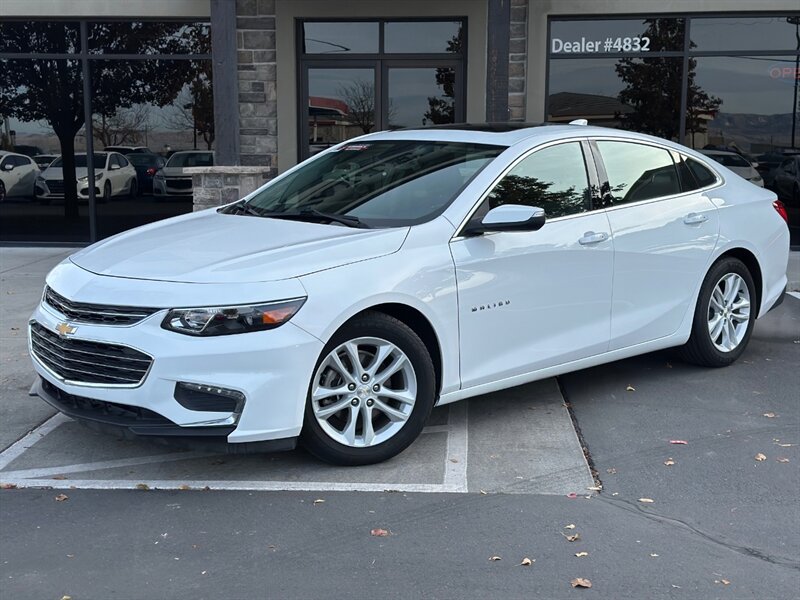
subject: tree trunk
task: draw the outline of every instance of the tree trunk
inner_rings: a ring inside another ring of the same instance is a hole
[[[79,219],[79,212],[77,192],[77,182],[75,170],[75,154],[74,135],[58,135],[60,144],[62,161],[62,173],[64,185],[64,215],[67,220],[75,220]]]

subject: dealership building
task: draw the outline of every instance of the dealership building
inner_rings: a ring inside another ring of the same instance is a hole
[[[770,170],[800,144],[800,13],[797,0],[347,0],[0,0],[0,133],[2,148],[29,155],[72,155],[78,178],[87,174],[80,165],[105,159],[86,160],[87,145],[99,153],[107,146],[146,147],[166,160],[177,150],[214,151],[214,166],[193,167],[193,195],[166,197],[123,189],[105,196],[96,174],[95,195],[43,201],[37,197],[34,174],[0,203],[0,243],[88,243],[138,225],[236,199],[305,158],[343,140],[371,131],[462,122],[516,121],[562,123],[581,118],[598,125],[631,129],[675,140],[693,148],[725,147],[757,163],[769,185]],[[792,205],[795,228],[800,206]]]

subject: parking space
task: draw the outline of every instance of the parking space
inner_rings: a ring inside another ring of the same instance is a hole
[[[0,482],[23,487],[110,489],[148,488],[153,489],[322,490],[445,492],[492,492],[554,494],[585,493],[594,484],[556,381],[552,379],[435,409],[421,437],[403,454],[383,464],[356,468],[339,468],[321,463],[301,450],[280,454],[227,455],[172,449],[146,439],[131,441],[90,430],[58,413],[0,454]]]

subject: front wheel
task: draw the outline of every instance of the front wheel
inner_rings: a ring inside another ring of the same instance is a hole
[[[4,184],[1,180],[0,183],[0,203],[4,202],[6,199],[6,189]]]
[[[435,372],[429,352],[415,332],[402,322],[382,313],[370,312],[354,319],[341,328],[325,346],[318,361],[309,387],[302,438],[305,447],[316,457],[328,462],[341,465],[360,465],[377,463],[393,457],[409,446],[422,430],[435,401]]]
[[[689,362],[708,367],[724,367],[734,362],[744,351],[749,341],[757,314],[756,309],[756,291],[752,277],[747,267],[737,259],[729,257],[720,260],[714,264],[707,274],[700,291],[694,317],[691,336],[687,343],[681,350],[682,357]]]

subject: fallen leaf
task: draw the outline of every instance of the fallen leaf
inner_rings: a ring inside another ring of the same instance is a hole
[[[183,484],[179,486],[180,491],[181,490],[189,490],[192,488],[187,484]]]
[[[614,492],[613,491],[612,496],[616,496],[620,493],[617,492]]]
[[[645,503],[649,504],[650,503],[654,503],[654,500],[649,498],[640,498],[637,500],[641,503]]]
[[[576,525],[574,524],[569,524],[563,528],[565,529],[569,529],[571,530],[576,528]]]
[[[0,483],[0,489],[16,489],[18,485],[11,483]]]
[[[67,554],[66,556],[69,558],[74,558],[75,555],[73,554]]]
[[[761,462],[767,460],[767,456],[762,453],[758,453],[755,457],[755,460]]]
[[[783,457],[778,457],[776,460],[781,463],[788,463],[790,462],[789,458]]]
[[[584,551],[583,551],[575,554],[576,557],[584,557],[589,555],[589,553]]]
[[[201,572],[201,575],[205,575],[207,574],[207,570],[206,572],[205,570]]]
[[[457,463],[459,462],[458,459],[452,458],[450,458],[449,461],[453,463]]]
[[[669,442],[670,444],[679,445],[687,445],[688,443],[687,441],[683,440],[670,440]]]
[[[483,495],[487,495],[487,492],[484,490],[479,490],[480,494]]]
[[[581,539],[579,533],[574,534],[569,536],[562,533],[562,534],[568,542],[573,542],[577,541]]]
[[[320,504],[325,502],[325,500],[323,499],[316,499],[313,501],[313,505],[315,505]]]
[[[525,557],[518,566],[531,566],[534,561],[535,563],[535,559],[533,560],[527,557]]]
[[[136,484],[135,488],[138,490],[142,490],[146,491],[150,489],[148,484],[142,483],[138,483],[140,484]]]
[[[375,528],[370,531],[370,534],[373,536],[380,537],[384,537],[389,536],[389,531],[385,529],[377,528]]]
[[[72,600],[72,597],[68,595],[63,595],[65,596],[62,596],[61,600]]]
[[[768,412],[763,414],[763,416],[767,418],[775,418],[776,416],[777,415],[773,412]]]
[[[64,475],[56,475],[52,477],[52,479],[57,480],[65,480],[68,478]]]
[[[671,466],[675,465],[675,461],[671,458],[668,458],[664,463],[665,466]]]
[[[66,501],[69,497],[65,494],[62,493],[54,497],[55,500],[59,502],[61,502]]]
[[[584,588],[591,588],[592,584],[590,580],[585,578],[575,578],[570,582],[572,587],[575,588],[579,587]]]
[[[586,490],[595,491],[600,491],[602,488],[602,486],[591,486],[586,488],[588,489]]]
[[[632,385],[628,385],[626,388],[626,391],[636,391],[634,387]]]
[[[572,499],[577,498],[577,493],[573,492],[571,492],[567,494],[567,497]]]
[[[726,586],[730,584],[730,581],[726,579],[721,579],[717,580],[714,580],[715,583],[726,585]]]
[[[615,474],[617,473],[617,469],[615,468],[610,468],[605,471],[609,474]]]
[[[500,561],[501,559],[501,557],[496,555],[494,555],[489,558],[490,561]]]
[[[658,557],[660,556],[656,553],[650,553],[650,557]]]
[[[778,443],[780,444],[776,444],[780,447],[792,447],[796,445],[797,444],[787,443]]]

